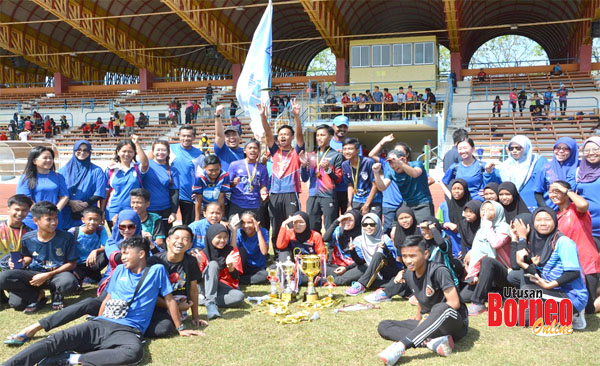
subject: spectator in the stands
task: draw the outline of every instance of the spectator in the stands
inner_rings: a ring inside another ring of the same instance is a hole
[[[359,95],[358,109],[359,115],[358,113],[358,118],[359,120],[363,120],[367,118],[367,113],[369,109],[369,105],[367,103],[367,98],[365,94],[361,93]]]
[[[400,115],[399,117],[400,119],[404,119],[402,113],[405,111],[406,107],[406,95],[404,91],[403,87],[399,87],[399,91],[397,94],[396,99],[397,105],[397,109]]]
[[[43,128],[43,131],[45,135],[45,139],[49,140],[53,135],[53,130],[51,122],[49,118],[45,120]]]
[[[482,67],[477,75],[478,81],[482,82],[485,81],[487,75],[484,70]]]
[[[465,140],[468,136],[468,132],[464,129],[461,128],[454,131],[452,136],[453,138],[453,145],[451,149],[444,155],[443,162],[443,169],[445,173],[452,165],[457,163],[461,161],[460,155],[459,154],[457,148],[458,143]]]
[[[510,107],[512,108],[513,116],[514,118],[514,115],[516,112],[518,97],[516,88],[511,89],[511,93],[509,95]]]
[[[139,115],[137,123],[137,125],[140,129],[144,129],[146,125],[150,124],[149,123],[148,118],[143,112],[140,112]]]
[[[0,133],[0,141],[4,141],[8,140],[8,138],[5,133],[4,131]]]
[[[412,119],[412,112],[415,108],[415,104],[417,99],[416,93],[412,90],[412,85],[409,85],[406,94],[406,109],[408,112],[406,115],[406,119],[408,120]]]
[[[17,125],[15,121],[16,120],[11,120],[8,127],[10,139],[12,140],[16,140],[17,138]]]
[[[537,106],[540,110],[543,108],[542,104],[542,100],[537,92],[535,92],[532,98],[530,106],[530,113],[533,113]]]
[[[557,62],[550,73],[550,75],[556,76],[560,76],[562,73],[562,69],[559,63]]]
[[[238,106],[235,101],[235,99],[231,99],[230,106],[229,105],[230,118],[233,119],[236,115],[238,107]]]
[[[564,117],[567,107],[567,103],[568,89],[563,85],[562,84],[560,88],[557,92],[557,95],[559,99],[559,104],[562,117],[563,115]]]
[[[208,83],[208,85],[206,89],[206,93],[205,98],[207,105],[208,105],[212,106],[213,90],[211,83]]]
[[[193,103],[193,123],[197,123],[197,120],[198,112],[201,108],[201,107],[197,100],[194,100]]]
[[[492,111],[493,113],[493,117],[496,117],[496,112],[499,118],[500,116],[501,118],[501,110],[503,103],[499,96],[496,96],[493,102],[493,107]]]
[[[185,124],[189,124],[192,123],[193,117],[193,105],[191,101],[189,99],[187,102],[186,108],[184,112],[185,116]]]
[[[429,113],[433,113],[434,112],[434,108],[436,104],[436,99],[435,95],[430,88],[425,88],[426,93],[426,97],[424,109],[424,112],[426,107]]]
[[[114,123],[114,118],[112,117],[110,117],[108,124],[108,128],[109,134],[111,137],[115,137],[116,136],[115,132],[116,134]]]
[[[350,99],[350,110],[349,110],[351,113],[350,118],[353,120],[357,120],[358,118],[358,116],[354,113],[358,112],[358,107],[359,99],[356,94],[357,93],[352,93],[352,95]]]
[[[135,117],[128,109],[124,118],[126,130],[126,136],[129,137],[134,134],[135,121]]]
[[[385,103],[384,106],[385,115],[384,113],[384,119],[392,119],[392,117],[391,113],[395,107],[393,103],[393,95],[390,93],[388,88],[384,88],[384,92],[383,97]]]
[[[345,91],[342,95],[341,101],[344,113],[348,112],[350,109],[351,104],[351,100],[348,96],[346,92]]]

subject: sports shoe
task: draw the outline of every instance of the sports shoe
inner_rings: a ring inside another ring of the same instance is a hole
[[[374,304],[384,302],[388,302],[392,300],[390,297],[388,297],[384,290],[381,288],[379,289],[378,289],[374,292],[364,297],[365,301],[369,302]]]
[[[484,304],[470,303],[467,308],[469,317],[470,316],[474,316],[479,315],[487,311],[487,309]]]
[[[385,364],[390,366],[396,364],[401,356],[405,353],[405,345],[401,342],[394,342],[385,349],[378,354],[378,356]]]
[[[572,321],[572,328],[576,330],[581,330],[586,328],[587,324],[585,318],[585,312],[586,311],[582,310],[578,313],[574,312],[573,314]]]
[[[216,304],[211,302],[212,303],[208,303],[205,305],[207,310],[207,319],[210,320],[221,317],[221,315]]]
[[[408,299],[408,301],[411,305],[415,306],[419,305],[418,299],[417,299],[415,295],[411,295]]]
[[[365,292],[365,287],[359,282],[353,282],[351,286],[345,292],[347,295],[352,296],[356,296]]]
[[[66,366],[70,365],[69,360],[70,355],[74,353],[67,351],[64,352],[57,355],[47,357],[38,363],[38,366]]]
[[[440,355],[445,357],[451,354],[454,348],[454,344],[452,336],[443,336],[432,339],[426,343],[427,348],[428,348],[434,352],[438,353]]]

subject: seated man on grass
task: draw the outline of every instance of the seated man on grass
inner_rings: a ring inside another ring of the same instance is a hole
[[[174,325],[181,336],[204,335],[200,331],[186,330],[180,319],[180,312],[172,294],[172,290],[167,273],[163,265],[146,266],[149,253],[149,243],[147,239],[138,236],[126,239],[121,244],[121,255],[123,263],[116,268],[108,285],[106,297],[100,307],[99,316],[94,319],[57,332],[25,349],[2,364],[4,366],[12,366],[33,365],[39,362],[38,366],[61,365],[127,365],[139,362],[143,356],[141,337],[148,327],[151,319],[150,315],[154,310],[159,295],[163,297]]]
[[[64,297],[79,291],[79,286],[75,277],[70,271],[75,270],[78,257],[75,239],[71,234],[57,229],[59,209],[53,203],[46,201],[40,201],[33,206],[31,210],[34,222],[39,230],[29,232],[22,237],[21,259],[17,261],[17,268],[0,273],[0,288],[10,292],[9,305],[19,312],[23,310],[28,314],[35,313],[44,307],[48,300],[45,296],[45,289],[50,289],[52,296],[52,306],[54,310],[62,310]]]
[[[391,320],[383,320],[378,327],[378,332],[384,338],[395,342],[377,355],[388,365],[394,365],[409,348],[423,346],[443,356],[448,356],[453,350],[454,340],[458,340],[466,335],[468,330],[468,315],[466,306],[460,297],[449,270],[442,264],[427,261],[429,254],[425,240],[419,236],[408,236],[401,248],[402,258],[406,268],[403,278],[404,286],[409,288],[417,299],[419,304],[416,318],[401,321]]]

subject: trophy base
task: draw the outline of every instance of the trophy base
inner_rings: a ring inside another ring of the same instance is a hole
[[[314,302],[318,301],[318,294],[306,294],[305,292],[305,301],[308,302]]]
[[[281,300],[289,302],[291,302],[295,301],[295,294],[291,293],[282,293],[281,296]]]
[[[278,299],[279,297],[280,296],[276,293],[270,293],[269,296],[271,299]]]

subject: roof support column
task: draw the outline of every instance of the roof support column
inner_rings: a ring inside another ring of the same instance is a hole
[[[346,58],[344,58],[336,57],[336,84],[339,85],[347,85],[349,80],[348,65]]]
[[[70,80],[63,74],[59,72],[55,72],[54,75],[54,94],[57,95],[68,92],[68,85]]]
[[[153,83],[154,77],[154,76],[149,70],[145,68],[141,68],[140,70],[139,68],[139,87],[140,91],[146,91],[150,89],[151,89]]]
[[[579,66],[579,71],[588,72],[592,71],[591,70],[592,52],[592,44],[582,44],[579,48],[578,58]]]
[[[238,63],[233,63],[231,68],[233,83],[234,87],[238,86],[237,85],[237,82],[240,76],[242,69],[242,64]]]
[[[451,71],[453,71],[456,75],[457,82],[458,81],[462,81],[463,79],[461,72],[462,68],[462,57],[460,52],[451,52],[450,62],[451,64]]]

